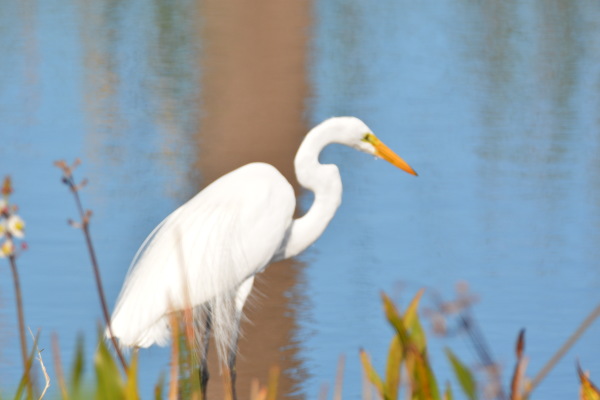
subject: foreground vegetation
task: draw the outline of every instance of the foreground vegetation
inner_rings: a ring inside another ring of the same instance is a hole
[[[372,394],[381,399],[450,400],[461,394],[461,398],[472,400],[480,398],[522,400],[531,398],[534,390],[563,355],[600,314],[599,305],[534,378],[528,378],[524,330],[518,334],[515,347],[516,362],[511,372],[510,387],[504,389],[501,377],[501,369],[491,356],[484,339],[469,313],[472,301],[468,295],[462,295],[452,302],[438,302],[438,306],[428,314],[439,330],[444,330],[444,325],[437,323],[452,314],[471,341],[487,378],[486,385],[479,383],[473,370],[467,366],[449,349],[445,350],[448,361],[455,375],[456,384],[439,384],[429,361],[428,342],[419,314],[419,304],[424,291],[420,290],[404,311],[400,311],[387,295],[381,294],[385,317],[394,330],[390,343],[384,373],[378,373],[366,350],[360,350],[358,358],[362,364],[366,380],[363,399],[371,399]],[[52,394],[64,400],[75,399],[139,399],[137,352],[133,352],[129,360],[124,357],[114,340],[108,343],[104,339],[103,330],[99,330],[97,350],[93,358],[94,378],[92,382],[83,382],[85,363],[83,340],[79,340],[74,361],[66,373],[61,360],[57,338],[53,337],[52,351],[55,377],[49,376],[41,353],[37,347],[37,338],[26,328],[17,264],[18,255],[27,248],[25,242],[25,223],[17,213],[18,208],[9,201],[13,190],[9,177],[3,182],[0,203],[0,257],[7,259],[12,273],[17,311],[23,374],[14,396],[5,398],[30,400],[48,398],[47,391],[51,384],[58,387],[58,394]],[[191,311],[187,310],[172,316],[173,341],[168,379],[160,378],[154,388],[154,399],[202,399],[195,358]],[[79,163],[70,166],[63,161],[55,163],[63,173],[63,181],[74,196],[80,220],[68,222],[81,230],[86,240],[105,324],[109,327],[109,316],[103,291],[100,272],[89,229],[92,212],[84,210],[79,194],[86,182],[76,183],[72,173]],[[274,367],[265,386],[254,385],[248,397],[252,400],[277,400],[278,369]],[[577,372],[580,378],[580,400],[600,400],[600,392],[578,365]],[[343,363],[339,371],[332,398],[342,400]],[[43,379],[36,383],[32,370],[39,367]],[[328,398],[325,392],[321,398]]]

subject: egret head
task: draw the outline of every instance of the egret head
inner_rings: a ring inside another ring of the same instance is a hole
[[[364,122],[357,118],[353,117],[337,117],[326,121],[322,124],[329,124],[336,125],[336,129],[339,133],[339,143],[344,144],[371,155],[384,159],[397,167],[408,173],[416,176],[417,174],[408,163],[407,163],[374,135],[369,127]]]

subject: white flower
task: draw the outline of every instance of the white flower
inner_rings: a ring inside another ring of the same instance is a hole
[[[17,215],[12,215],[7,219],[6,225],[8,232],[15,237],[19,238],[23,238],[24,236],[25,222]]]
[[[12,241],[13,240],[5,240],[0,247],[0,258],[3,258],[8,257],[14,255],[14,245]]]
[[[0,239],[4,237],[6,235],[7,227],[6,221],[5,218],[1,217],[0,218]]]

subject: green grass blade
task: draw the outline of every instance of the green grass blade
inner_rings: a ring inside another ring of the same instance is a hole
[[[417,312],[420,301],[424,293],[425,289],[420,289],[410,303],[405,312],[403,318],[407,327],[411,327],[418,318],[418,314]]]
[[[444,393],[444,395],[443,400],[453,400],[453,396],[450,383],[448,382],[447,381],[446,389]]]
[[[397,399],[400,385],[401,367],[403,360],[403,355],[402,346],[398,335],[395,335],[392,340],[389,349],[386,370],[386,377],[385,384],[387,396],[391,399]]]
[[[441,399],[440,391],[437,384],[437,380],[434,374],[430,364],[426,355],[422,355],[423,358],[426,372],[427,379],[426,383],[431,394],[431,399]]]
[[[426,356],[416,351],[410,351],[407,355],[407,370],[412,378],[411,382],[412,386],[413,398],[419,399],[436,400],[440,399],[440,394],[435,377],[430,367]]]
[[[367,377],[370,382],[375,386],[382,398],[386,398],[385,395],[386,393],[384,384],[380,377],[377,373],[373,367],[371,363],[368,355],[365,351],[361,349],[360,352],[360,356],[363,367]]]
[[[165,380],[165,376],[163,372],[154,387],[154,400],[162,400],[163,398]]]
[[[427,341],[426,336],[418,315],[418,307],[425,290],[421,289],[415,296],[405,311],[403,318],[405,327],[409,332],[419,351],[423,352],[427,345]]]
[[[138,361],[138,353],[139,352],[135,351],[131,359],[127,372],[127,379],[125,387],[125,400],[139,400],[138,383],[137,379]]]
[[[469,400],[475,400],[477,397],[476,393],[477,391],[476,382],[473,375],[469,369],[459,360],[449,348],[446,348],[445,351],[448,358],[452,366],[457,379],[463,391]]]
[[[20,400],[24,394],[24,392],[28,387],[32,387],[33,383],[31,380],[31,371],[36,351],[38,339],[39,336],[36,336],[33,344],[31,352],[27,359],[23,374],[18,386],[14,399],[16,400]],[[31,400],[31,390],[28,390],[28,394],[26,398]]]
[[[70,381],[71,391],[71,395],[78,399],[78,395],[81,385],[82,378],[84,373],[85,360],[84,349],[84,337],[80,334],[77,338],[76,350],[71,371]]]
[[[96,395],[96,400],[120,399],[124,398],[124,384],[117,364],[113,356],[109,350],[100,331],[98,347],[94,358],[94,362],[97,382]]]
[[[384,305],[384,310],[386,317],[391,325],[395,329],[398,336],[404,349],[407,349],[409,344],[409,334],[407,330],[406,326],[403,320],[395,306],[389,297],[384,293],[382,293],[382,297]]]
[[[420,352],[425,352],[427,345],[427,340],[426,336],[425,331],[422,326],[418,317],[415,317],[410,326],[407,325],[407,327],[410,331],[411,339],[412,341]]]

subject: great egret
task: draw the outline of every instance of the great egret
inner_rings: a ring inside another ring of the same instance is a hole
[[[206,356],[209,335],[213,332],[220,360],[228,363],[232,393],[235,399],[235,363],[240,320],[244,304],[252,288],[255,275],[272,262],[295,256],[312,244],[322,233],[334,215],[341,202],[342,184],[337,165],[319,163],[318,157],[324,147],[333,143],[342,144],[384,159],[410,174],[417,175],[409,165],[380,141],[362,121],[353,117],[337,117],[326,120],[311,130],[302,142],[294,161],[297,180],[303,187],[314,192],[314,203],[302,218],[293,219],[296,202],[292,186],[273,166],[263,163],[251,163],[222,176],[173,212],[157,226],[144,242],[134,258],[120,294],[111,321],[112,331],[123,346],[147,347],[153,344],[165,345],[169,339],[169,314],[190,306],[194,308],[195,325],[203,344],[199,350],[202,358],[200,369],[203,392],[207,384]]]

